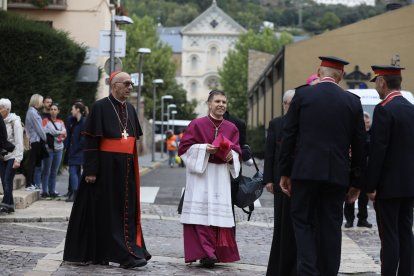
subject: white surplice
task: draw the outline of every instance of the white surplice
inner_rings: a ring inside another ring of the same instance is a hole
[[[239,154],[232,150],[233,160],[233,164],[220,164],[208,163],[210,154],[206,152],[207,144],[194,144],[181,156],[186,166],[186,187],[180,223],[224,227],[231,227],[235,226],[232,211],[230,172],[234,179],[239,175],[240,167]]]

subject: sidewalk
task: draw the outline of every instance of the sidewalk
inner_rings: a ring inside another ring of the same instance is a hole
[[[0,275],[132,275],[229,275],[265,275],[267,266],[273,232],[273,208],[256,208],[251,222],[247,222],[245,214],[238,207],[236,211],[237,229],[237,239],[241,260],[231,264],[220,264],[213,269],[201,268],[198,263],[184,264],[183,253],[182,226],[179,221],[179,216],[176,211],[176,206],[145,204],[141,204],[143,233],[149,251],[153,256],[146,267],[128,270],[118,268],[115,263],[108,266],[91,265],[85,266],[79,266],[62,262],[64,243],[68,219],[70,215],[72,204],[64,201],[48,200],[39,200],[26,209],[17,209],[14,214],[6,216],[0,216],[0,265],[3,269]],[[379,250],[376,225],[373,229],[369,230],[358,228],[343,231],[343,248],[340,275],[352,274],[368,276],[378,275],[380,268],[378,261]],[[158,162],[151,162],[151,155],[147,155],[140,158],[140,170],[148,170],[156,168],[160,165],[160,155],[155,156]],[[59,185],[65,188],[67,180],[62,175],[59,181]],[[371,210],[370,218],[374,217]]]

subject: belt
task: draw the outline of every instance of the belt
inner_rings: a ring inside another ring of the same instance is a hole
[[[101,138],[100,145],[100,151],[123,153],[134,154],[135,142],[136,141],[135,137],[127,137],[127,139],[121,138],[110,139],[106,138]]]

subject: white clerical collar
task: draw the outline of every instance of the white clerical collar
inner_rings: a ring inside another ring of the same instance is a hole
[[[221,119],[217,118],[210,113],[209,115],[214,119],[219,121],[223,120],[223,116]]]

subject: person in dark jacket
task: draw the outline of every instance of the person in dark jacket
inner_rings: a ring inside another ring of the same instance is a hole
[[[267,191],[274,194],[274,230],[272,243],[267,270],[267,276],[288,275],[296,275],[296,245],[290,213],[290,198],[282,192],[279,186],[280,176],[279,164],[280,148],[282,140],[282,132],[284,120],[284,116],[272,119],[269,123],[267,134],[264,167],[263,181],[266,185]],[[295,90],[289,90],[284,93],[283,100],[283,109],[285,115],[288,111],[290,103],[295,93]]]
[[[67,198],[66,202],[73,202],[76,196],[81,175],[81,167],[83,164],[83,159],[84,137],[80,134],[84,128],[85,123],[86,119],[84,116],[85,112],[85,106],[81,103],[76,103],[72,106],[71,113],[75,121],[71,127],[69,135],[71,135],[67,137],[67,144],[70,145],[67,152],[68,156],[69,174],[69,179],[71,187],[72,194]]]
[[[318,71],[321,82],[313,86],[308,86],[297,89],[286,116],[286,120],[283,130],[283,137],[280,156],[280,167],[281,175],[280,186],[283,192],[291,197],[291,214],[297,247],[297,275],[337,275],[339,270],[341,253],[341,228],[343,217],[343,206],[348,186],[352,185],[348,193],[348,199],[352,202],[356,200],[361,183],[356,180],[361,174],[366,162],[364,153],[365,135],[362,106],[358,97],[342,89],[338,84],[342,80],[344,65],[349,63],[336,57],[319,57],[322,61]],[[349,163],[349,150],[352,146],[352,159]]]
[[[383,66],[373,65],[372,68],[376,75],[373,80],[375,83],[377,92],[382,100],[374,109],[373,122],[371,129],[371,137],[367,176],[367,185],[368,197],[374,201],[381,245],[381,275],[414,275],[414,241],[412,228],[413,224],[414,189],[414,163],[413,159],[414,145],[414,106],[399,93],[402,81],[401,72],[402,68],[396,66],[382,65]]]
[[[366,190],[362,190],[358,198],[358,212],[357,216],[358,218],[357,227],[363,227],[372,228],[372,224],[368,222],[368,197],[365,191]],[[344,206],[344,214],[346,221],[344,228],[349,228],[353,227],[353,223],[355,218],[355,203],[348,203],[346,202]],[[365,127],[367,135],[366,136],[365,153],[368,155],[370,136],[369,132],[371,125],[371,120],[370,116],[368,112],[364,111],[364,119]]]

